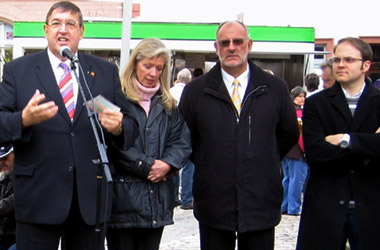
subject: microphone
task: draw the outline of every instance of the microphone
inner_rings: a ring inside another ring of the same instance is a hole
[[[60,55],[69,59],[74,63],[78,62],[79,60],[71,51],[71,49],[67,46],[62,46],[60,49]]]

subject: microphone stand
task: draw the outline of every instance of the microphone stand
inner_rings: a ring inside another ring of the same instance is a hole
[[[73,59],[71,59],[71,63],[70,65],[73,72],[78,83],[78,88],[81,94],[88,114],[96,141],[100,157],[100,159],[94,159],[92,163],[97,164],[98,168],[97,177],[97,186],[96,209],[96,215],[95,238],[95,249],[102,249],[100,245],[102,235],[101,234],[100,220],[101,204],[101,191],[102,187],[103,171],[107,181],[107,183],[111,183],[112,179],[111,174],[109,168],[109,163],[108,158],[106,152],[106,147],[104,140],[101,142],[97,129],[96,130],[95,120],[97,120],[95,110],[91,111],[87,104],[87,100],[81,83],[77,73],[75,64]],[[83,74],[84,82],[89,92],[92,101],[93,103],[93,98],[85,79],[85,77]],[[78,65],[80,70],[83,72],[79,61],[75,61]],[[95,107],[94,102],[92,107]]]

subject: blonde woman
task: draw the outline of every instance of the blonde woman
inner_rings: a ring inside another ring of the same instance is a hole
[[[132,53],[129,62],[123,71],[121,77],[122,88],[126,96],[132,103],[129,114],[136,120],[139,126],[139,135],[133,147],[125,151],[121,150],[115,165],[114,188],[115,194],[111,219],[107,234],[108,250],[127,249],[151,250],[158,249],[164,226],[173,223],[174,193],[173,174],[185,164],[191,152],[190,137],[189,131],[176,105],[176,101],[169,93],[170,71],[170,53],[159,39],[145,39],[139,43]]]

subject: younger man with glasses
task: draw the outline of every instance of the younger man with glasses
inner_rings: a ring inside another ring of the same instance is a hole
[[[365,42],[357,38],[348,37],[340,40],[334,49],[333,72],[336,82],[332,87],[324,90],[307,99],[304,106],[303,121],[303,132],[306,158],[310,167],[310,174],[304,198],[297,248],[299,250],[332,250],[345,249],[346,242],[349,241],[351,250],[367,250],[378,249],[380,245],[380,214],[378,210],[380,203],[380,135],[379,131],[380,123],[380,92],[374,88],[372,84],[366,82],[366,74],[371,67],[372,53],[371,47]]]
[[[282,191],[281,160],[298,140],[299,132],[295,109],[292,103],[286,83],[277,77],[265,72],[248,59],[252,46],[247,27],[242,23],[235,20],[220,25],[217,31],[216,52],[220,61],[207,73],[195,79],[185,87],[179,106],[192,133],[193,159],[195,169],[193,186],[194,204],[194,214],[199,222],[201,246],[201,250],[235,250],[236,237],[239,250],[272,250],[274,246],[274,227],[280,222],[281,216]]]

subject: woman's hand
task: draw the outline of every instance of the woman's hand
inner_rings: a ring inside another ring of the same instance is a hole
[[[154,164],[153,164],[150,172],[147,179],[153,182],[166,181],[167,179],[166,175],[170,170],[171,169],[170,165],[163,161],[159,160],[155,160]]]

